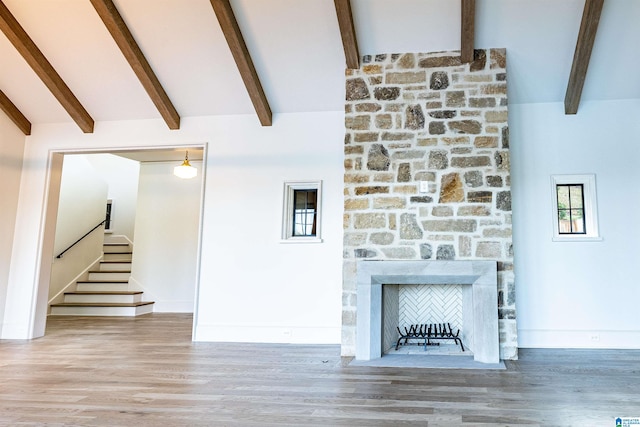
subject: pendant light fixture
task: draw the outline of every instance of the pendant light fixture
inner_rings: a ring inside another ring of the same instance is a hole
[[[185,158],[182,164],[179,166],[174,167],[174,175],[180,178],[184,179],[188,179],[193,178],[197,176],[197,169],[190,164],[188,158],[188,151],[186,151]]]

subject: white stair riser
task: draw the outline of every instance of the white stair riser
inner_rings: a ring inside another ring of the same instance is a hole
[[[119,283],[105,282],[93,282],[91,283],[77,283],[76,288],[77,291],[125,291],[130,290],[128,282]]]
[[[153,312],[153,304],[146,305],[135,307],[51,307],[51,315],[83,316],[136,316]]]
[[[107,263],[100,263],[99,270],[102,271],[130,271],[131,267],[131,262],[109,262]]]
[[[127,252],[131,250],[130,246],[128,245],[106,245],[104,246],[103,247],[103,251],[104,253],[123,252]]]
[[[124,295],[96,294],[66,294],[64,297],[64,302],[69,303],[133,303],[141,301],[142,294]]]
[[[132,259],[132,254],[128,253],[104,253],[103,260],[108,261],[117,261],[130,262]]]
[[[93,281],[100,281],[121,280],[128,280],[131,274],[130,272],[90,272],[89,275],[88,280]]]

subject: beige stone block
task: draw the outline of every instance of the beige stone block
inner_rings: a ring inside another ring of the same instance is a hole
[[[511,228],[488,228],[483,230],[483,237],[492,238],[508,238],[512,236],[512,232]]]
[[[436,146],[438,142],[438,139],[436,138],[419,138],[417,141],[417,146]]]
[[[498,242],[478,242],[475,255],[476,257],[481,258],[502,259],[502,245]]]
[[[487,111],[485,114],[485,120],[490,123],[506,123],[508,120],[508,113],[505,109],[504,111]]]
[[[413,259],[417,258],[417,253],[415,249],[411,247],[396,247],[392,248],[383,248],[381,249],[387,258],[392,259]]]
[[[424,158],[425,154],[425,150],[404,150],[395,152],[391,155],[392,160],[407,160],[420,159]]]
[[[346,199],[344,202],[344,209],[347,210],[364,210],[369,208],[370,204],[369,199],[364,198],[361,198],[357,199]]]
[[[414,133],[408,132],[383,132],[382,135],[382,140],[385,141],[395,141],[410,140],[414,139]]]
[[[401,149],[405,149],[413,147],[411,142],[392,142],[387,145],[389,149],[395,149],[393,150]]]
[[[388,84],[405,84],[426,83],[426,71],[419,71],[417,72],[391,72],[386,74],[385,83]]]
[[[449,217],[453,216],[453,211],[452,207],[448,206],[435,206],[434,208],[433,206],[431,213],[433,216],[440,217]]]
[[[386,215],[383,213],[356,213],[354,216],[354,229],[378,229],[385,228],[386,224]]]
[[[361,115],[352,117],[347,116],[345,119],[345,128],[352,130],[368,130],[370,126],[371,118],[367,115]]]
[[[354,133],[353,138],[354,142],[373,142],[378,141],[379,136],[379,132],[358,132]]]
[[[397,66],[398,64],[398,68],[405,69],[410,69],[415,67],[415,55],[411,53],[407,53],[403,55],[402,55],[398,61]]]
[[[379,114],[375,116],[375,126],[380,129],[391,129],[393,126],[393,119],[391,114]]]
[[[471,243],[472,239],[468,236],[459,236],[458,239],[458,252],[460,257],[470,257],[472,253],[471,247]]]
[[[347,183],[364,183],[369,182],[369,175],[363,174],[354,174],[346,173],[344,176],[344,182]]]
[[[476,231],[477,227],[477,221],[472,219],[447,219],[445,220],[426,220],[422,222],[424,230],[432,232],[463,232],[467,233]]]
[[[507,87],[506,83],[498,83],[483,85],[481,86],[480,90],[483,95],[507,95]]]
[[[442,102],[438,102],[432,101],[434,102],[427,102],[426,105],[426,109],[430,110],[431,109],[441,109],[443,106]]]
[[[395,177],[393,173],[377,173],[373,175],[373,180],[374,182],[383,183],[388,183],[393,182],[395,181]]]
[[[408,194],[410,195],[418,193],[416,185],[400,185],[398,186],[394,186],[393,189],[393,193],[398,194]]]
[[[362,71],[366,74],[381,74],[383,70],[382,66],[377,64],[367,64],[363,66],[362,67]]]
[[[360,155],[364,154],[364,147],[361,145],[348,145],[350,146],[345,146],[344,151],[345,155],[352,155],[357,154],[355,155]]]
[[[491,74],[483,74],[473,73],[475,74],[470,74],[462,75],[463,79],[463,81],[468,82],[492,82],[493,80],[493,75]]]
[[[491,215],[491,210],[489,207],[482,205],[472,205],[470,206],[463,206],[458,209],[457,214],[459,216],[474,216],[485,217]]]
[[[494,148],[498,147],[499,139],[498,137],[486,136],[478,136],[474,138],[474,143],[475,147],[480,148]]]
[[[398,209],[406,207],[406,199],[402,197],[376,197],[373,201],[373,209]]]
[[[345,159],[343,163],[344,165],[344,169],[347,170],[352,170],[353,168],[353,160],[351,159]]]
[[[397,215],[395,214],[389,214],[388,218],[389,222],[389,229],[392,230],[396,230],[397,228]]]
[[[357,274],[357,264],[355,260],[343,260],[342,277],[344,286],[343,287],[343,291],[348,292],[356,292]]]
[[[384,109],[385,112],[402,112],[406,106],[402,103],[387,103],[389,104],[385,104]]]
[[[388,245],[392,244],[395,238],[395,234],[388,232],[373,232],[369,237],[369,243],[377,245]]]
[[[360,103],[355,105],[355,111],[358,112],[375,112],[379,111],[383,108],[380,104],[368,102],[364,102],[366,103]]]
[[[363,186],[359,187],[355,187],[355,194],[358,195],[379,194],[384,193],[389,193],[389,187],[387,186]]]
[[[351,232],[349,233],[344,233],[343,240],[344,245],[348,247],[349,246],[360,246],[366,243],[367,233],[363,232],[357,233]]]
[[[439,197],[439,203],[453,203],[460,202],[464,201],[464,193],[462,181],[458,173],[450,173],[443,176],[441,180],[441,189]]]
[[[461,136],[459,137],[444,137],[442,138],[442,142],[446,145],[461,145],[470,144],[470,138],[466,136]]]

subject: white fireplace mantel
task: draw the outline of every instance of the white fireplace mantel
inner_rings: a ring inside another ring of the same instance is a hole
[[[357,263],[357,295],[356,360],[372,360],[382,357],[382,286],[386,284],[400,285],[415,284],[431,285],[440,284],[450,284],[469,285],[463,287],[464,303],[469,311],[472,325],[472,340],[469,344],[473,351],[475,361],[485,363],[499,363],[499,342],[497,296],[497,261],[434,261],[426,260],[388,261],[374,261],[362,260]]]

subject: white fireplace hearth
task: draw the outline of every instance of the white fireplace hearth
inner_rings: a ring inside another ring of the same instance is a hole
[[[384,285],[462,285],[462,290],[465,346],[469,347],[473,352],[474,361],[487,364],[499,364],[499,346],[497,292],[497,261],[437,261],[419,260],[397,261],[372,261],[362,260],[357,263],[357,308],[356,331],[356,361],[371,361],[383,357],[383,294],[382,289]]]

